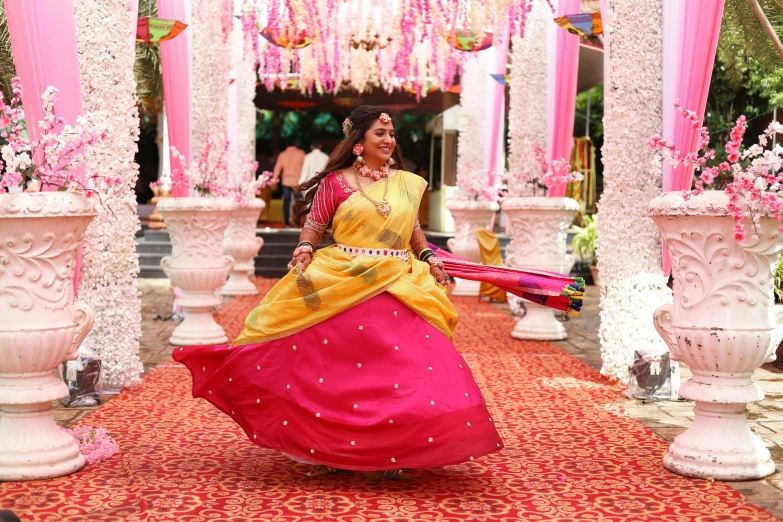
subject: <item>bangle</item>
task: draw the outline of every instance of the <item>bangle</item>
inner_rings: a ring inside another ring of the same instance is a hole
[[[314,249],[314,245],[311,242],[307,241],[302,241],[298,243],[297,247],[301,247],[305,245],[309,245],[310,247]]]
[[[425,261],[425,255],[428,259],[432,255],[434,255],[434,253],[431,249],[427,248],[420,251],[418,256],[419,260]],[[431,255],[427,256],[428,252]]]

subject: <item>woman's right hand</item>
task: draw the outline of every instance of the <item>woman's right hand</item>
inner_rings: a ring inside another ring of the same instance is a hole
[[[302,253],[297,256],[293,258],[290,264],[291,268],[299,266],[300,270],[305,271],[307,267],[311,263],[312,259],[312,255],[308,253]]]

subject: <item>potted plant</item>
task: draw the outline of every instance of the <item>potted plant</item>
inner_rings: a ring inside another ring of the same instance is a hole
[[[581,179],[581,174],[570,171],[570,166],[566,160],[547,161],[545,151],[537,146],[532,146],[533,157],[527,162],[530,167],[529,172],[509,172],[504,175],[508,189],[502,207],[507,216],[506,232],[510,239],[506,252],[506,264],[513,267],[538,269],[568,274],[573,265],[573,257],[567,253],[567,232],[579,207],[579,203],[568,197],[546,197],[546,191],[556,185]],[[555,316],[553,309],[530,302],[525,302],[526,313],[516,324],[511,336],[517,339],[546,340],[561,340],[568,337],[565,329]]]
[[[470,164],[468,170],[459,174],[457,178],[457,189],[456,198],[447,201],[446,206],[453,216],[455,223],[455,237],[448,240],[447,244],[450,251],[456,255],[466,260],[477,263],[481,262],[479,245],[474,232],[477,228],[489,228],[498,209],[498,189],[488,186],[488,177],[482,170],[479,165]],[[456,278],[456,282],[453,292],[454,296],[479,296],[480,282]]]
[[[169,342],[174,345],[220,344],[229,341],[220,325],[214,319],[212,310],[222,302],[216,290],[224,284],[234,265],[233,257],[223,254],[223,236],[232,214],[239,206],[235,193],[226,183],[228,175],[226,156],[228,148],[227,141],[218,153],[214,154],[215,143],[207,135],[204,149],[197,165],[193,168],[186,167],[174,169],[171,176],[172,186],[191,187],[194,197],[173,197],[164,199],[158,203],[158,210],[163,216],[172,241],[172,255],[161,259],[161,267],[174,286],[182,289],[182,297],[177,301],[183,310],[183,321],[172,333]],[[188,165],[187,160],[172,146],[172,157],[177,160],[179,165]]]
[[[234,259],[233,269],[226,283],[220,290],[221,294],[229,296],[244,295],[256,295],[259,291],[250,279],[250,275],[254,273],[255,264],[254,259],[263,245],[263,239],[256,235],[256,228],[260,214],[265,207],[264,201],[256,197],[264,187],[270,184],[273,177],[272,172],[265,171],[256,180],[255,173],[259,164],[255,161],[250,167],[243,169],[243,174],[238,184],[234,187],[240,206],[234,211],[225,232],[223,243],[223,252]]]
[[[653,316],[656,328],[670,348],[672,358],[688,365],[694,376],[680,388],[680,396],[695,401],[693,425],[676,438],[664,460],[667,469],[684,475],[725,480],[745,480],[762,478],[774,472],[775,465],[763,443],[748,427],[746,404],[764,399],[763,391],[751,380],[754,370],[770,358],[780,340],[783,321],[783,307],[773,302],[774,270],[783,247],[783,201],[781,197],[783,149],[764,150],[773,134],[783,132],[783,125],[773,122],[756,144],[743,151],[741,145],[746,126],[745,116],[738,119],[726,148],[726,160],[714,165],[715,152],[708,149],[709,135],[693,113],[676,106],[681,116],[690,120],[700,131],[698,152],[685,154],[659,136],[653,136],[648,146],[660,152],[659,157],[676,164],[693,165],[699,172],[693,190],[664,193],[650,202],[649,214],[659,227],[672,258],[674,304],[660,306]]]
[[[572,249],[579,257],[584,262],[589,263],[589,267],[591,272],[594,286],[600,286],[599,274],[597,266],[596,247],[596,237],[597,239],[596,226],[597,216],[584,215],[584,227],[572,226],[571,230],[576,233],[571,242]]]
[[[94,324],[94,310],[86,304],[74,302],[74,279],[78,255],[86,228],[97,214],[94,204],[120,184],[121,180],[103,176],[98,173],[83,173],[83,164],[96,142],[106,139],[106,131],[95,130],[89,114],[78,119],[75,125],[66,125],[55,113],[56,88],[50,86],[42,93],[43,119],[38,124],[41,138],[31,143],[27,138],[21,101],[22,87],[18,78],[12,80],[13,96],[7,104],[0,93],[0,133],[2,137],[0,171],[0,318],[0,481],[44,479],[75,472],[85,464],[78,443],[55,425],[52,401],[69,395],[68,387],[54,372],[63,361],[76,358],[79,346]]]

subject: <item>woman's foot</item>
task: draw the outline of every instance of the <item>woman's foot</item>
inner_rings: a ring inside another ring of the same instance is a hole
[[[319,464],[311,466],[309,470],[306,472],[306,476],[310,478],[315,478],[337,473],[342,470],[334,468]]]

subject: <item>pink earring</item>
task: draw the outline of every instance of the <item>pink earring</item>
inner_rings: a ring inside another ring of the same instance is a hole
[[[360,143],[356,143],[352,149],[352,153],[357,156],[361,155],[363,152],[363,145]]]

